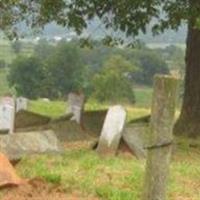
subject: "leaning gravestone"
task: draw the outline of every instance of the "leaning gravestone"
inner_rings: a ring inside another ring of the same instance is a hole
[[[84,105],[85,97],[83,93],[76,93],[73,92],[69,93],[68,98],[69,110],[68,112],[73,114],[72,118],[70,119],[75,121],[79,124],[81,124],[82,113],[84,108]]]
[[[61,152],[62,148],[56,136],[52,130],[45,130],[43,131],[36,131],[20,133],[12,134],[1,135],[0,138],[0,152],[4,153],[9,159],[10,160],[17,160],[25,156],[33,154],[50,153],[57,153]]]
[[[20,111],[21,110],[27,110],[28,104],[28,99],[27,99],[23,97],[18,97],[16,100],[16,112]]]
[[[109,109],[105,119],[103,127],[99,141],[97,148],[97,152],[98,152],[101,154],[109,154],[113,155],[116,154],[122,134],[123,129],[125,122],[126,117],[126,113],[125,109],[121,106],[119,105],[115,105],[117,106],[114,106]]]
[[[3,97],[0,101],[0,129],[1,131],[5,131],[8,130],[10,134],[14,132],[14,128],[15,112],[15,102],[13,98],[11,97]]]
[[[133,153],[138,159],[142,159],[146,158],[146,151],[145,147],[147,142],[147,134],[146,134],[148,127],[148,125],[144,123],[140,123],[142,124],[134,124],[128,127],[127,126],[123,132],[122,137],[124,141],[128,146]]]

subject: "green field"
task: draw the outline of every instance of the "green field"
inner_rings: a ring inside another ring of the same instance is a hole
[[[12,61],[16,56],[16,55],[13,50],[11,45],[12,45],[10,41],[6,40],[0,39],[0,60],[3,60],[7,62],[5,63],[9,63],[8,64],[12,62]],[[22,48],[20,54],[23,55],[30,55],[33,51],[33,45],[31,43],[23,42],[22,44]]]

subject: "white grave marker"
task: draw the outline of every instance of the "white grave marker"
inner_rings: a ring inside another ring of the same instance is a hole
[[[20,97],[16,99],[16,112],[20,111],[21,110],[27,110],[28,104],[28,99],[27,99],[23,97]]]
[[[73,115],[71,119],[71,120],[75,120],[79,125],[81,122],[81,117],[84,106],[85,97],[83,93],[69,93],[68,98],[69,110],[68,112],[73,114]]]
[[[14,126],[15,110],[15,102],[13,98],[11,97],[3,97],[0,101],[0,130],[9,130],[9,133],[13,133],[14,131]]]
[[[125,122],[126,117],[126,113],[125,109],[121,106],[119,105],[115,105],[117,106],[113,106],[109,109],[105,119],[98,145],[97,150],[99,153],[114,154],[116,153],[120,140],[122,136],[122,133]]]

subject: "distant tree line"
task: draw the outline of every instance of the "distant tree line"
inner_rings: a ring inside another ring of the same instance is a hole
[[[65,42],[67,41],[61,41],[55,45],[50,43],[45,40],[41,40],[38,44],[34,46],[34,50],[32,54],[28,56],[23,56],[18,52],[16,57],[10,65],[8,79],[10,86],[14,87],[18,95],[22,95],[30,98],[47,97],[52,99],[65,97],[70,91],[84,90],[85,94],[92,96],[100,101],[113,101],[117,99],[123,101],[134,102],[134,85],[144,85],[151,86],[153,81],[153,77],[156,73],[169,74],[169,69],[167,59],[170,58],[170,52],[150,49],[144,46],[140,46],[133,49],[126,49],[114,47],[107,47],[95,41],[92,48],[86,47],[81,48],[77,41]]]

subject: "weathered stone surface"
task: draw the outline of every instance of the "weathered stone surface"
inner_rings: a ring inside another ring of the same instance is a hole
[[[17,112],[21,110],[27,110],[28,106],[28,99],[23,97],[18,97],[16,100],[16,112]]]
[[[138,159],[142,159],[146,157],[146,149],[145,151],[146,140],[147,134],[146,134],[148,126],[144,123],[145,124],[136,124],[125,128],[123,132],[122,137],[124,141],[128,146],[132,152]]]
[[[69,110],[66,112],[74,114],[72,115],[74,116],[70,119],[75,121],[79,124],[81,124],[82,114],[84,107],[84,105],[85,97],[83,93],[77,93],[71,92],[73,93],[69,93],[68,98]]]
[[[20,111],[16,113],[15,120],[15,126],[16,130],[19,129],[27,128],[30,127],[41,126],[45,125],[49,123],[51,119],[50,117],[41,115],[37,113],[35,113],[25,110],[20,110]]]
[[[10,160],[16,160],[26,155],[36,154],[45,153],[57,153],[61,151],[62,149],[55,134],[50,130],[45,130],[47,131],[33,132],[17,133],[13,134],[1,135],[0,138],[0,151],[6,155]]]
[[[13,185],[19,185],[25,182],[26,181],[24,181],[20,178],[17,175],[14,168],[13,167],[7,158],[4,154],[0,153],[0,188],[3,187]]]
[[[115,105],[117,106],[113,106],[109,109],[105,119],[98,145],[97,150],[100,154],[109,154],[114,155],[116,152],[118,148],[119,143],[121,138],[123,129],[125,122],[126,117],[126,113],[125,109],[121,106],[119,105]]]
[[[8,133],[13,133],[14,131],[15,112],[15,102],[13,98],[11,97],[4,97],[0,99],[0,130],[7,130],[10,132]]]
[[[172,132],[174,120],[175,112],[175,106],[177,91],[178,80],[174,77],[168,76],[157,75],[154,80],[154,89],[152,105],[151,112],[151,116],[149,132],[150,138],[149,136],[146,170],[142,200],[165,200],[166,198],[167,183],[168,179],[170,159],[171,153],[173,136]]]

